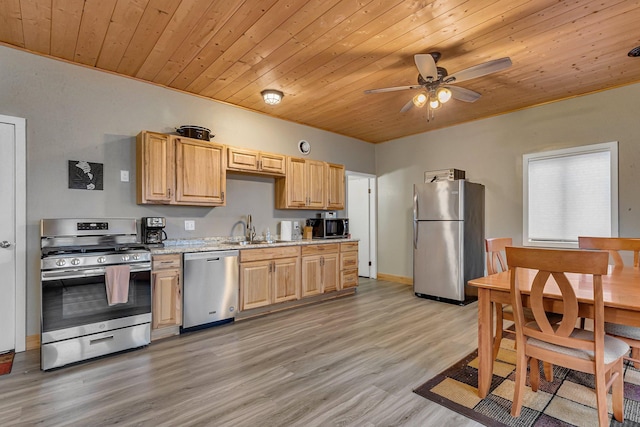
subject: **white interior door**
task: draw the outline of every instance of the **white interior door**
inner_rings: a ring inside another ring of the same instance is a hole
[[[25,172],[24,167],[25,145],[25,123],[24,119],[0,116],[0,197],[2,201],[0,205],[0,280],[0,354],[10,350],[25,351],[25,327],[26,317],[25,294],[25,209]]]
[[[377,278],[376,251],[375,245],[376,239],[375,208],[375,177],[371,175],[347,172],[347,216],[349,219],[349,230],[353,238],[359,239],[359,246],[358,275],[362,277]]]

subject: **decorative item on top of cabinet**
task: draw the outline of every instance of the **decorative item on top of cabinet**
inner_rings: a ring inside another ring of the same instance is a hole
[[[325,164],[324,162],[291,157],[287,157],[286,177],[281,178],[277,178],[275,189],[276,209],[324,209],[326,206],[326,190],[327,182]]]
[[[143,131],[137,136],[137,158],[136,162],[137,186],[137,204],[162,204],[204,206],[225,206],[226,177],[224,145],[172,135]]]
[[[340,244],[340,267],[341,273],[340,288],[343,289],[358,287],[358,242],[346,242]]]
[[[153,331],[164,328],[175,327],[175,330],[171,331],[166,335],[179,334],[179,327],[182,323],[182,282],[181,278],[182,270],[182,256],[179,254],[170,254],[168,255],[155,255],[152,257],[152,335],[156,335]]]
[[[345,190],[345,169],[344,165],[328,163],[327,166],[328,171],[327,176],[327,209],[344,210]]]
[[[339,282],[339,244],[327,244],[309,245],[303,246],[301,251],[302,267],[302,297],[311,296],[338,290]]]
[[[287,246],[271,248],[240,250],[240,301],[241,311],[248,310],[290,300],[296,300],[300,298],[300,246]]]
[[[234,171],[254,173],[259,174],[281,176],[285,175],[286,165],[286,157],[283,155],[233,147],[229,146],[227,149],[227,170]]]

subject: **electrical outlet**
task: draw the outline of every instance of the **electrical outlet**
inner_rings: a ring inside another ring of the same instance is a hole
[[[191,220],[185,220],[184,223],[186,232],[187,231],[191,231],[195,230],[195,221]]]
[[[129,171],[127,170],[121,170],[120,173],[120,178],[121,182],[129,182]]]

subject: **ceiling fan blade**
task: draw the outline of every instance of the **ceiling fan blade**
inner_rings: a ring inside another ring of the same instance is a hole
[[[416,66],[419,71],[420,75],[427,81],[432,81],[437,80],[438,76],[438,72],[433,56],[430,54],[414,54],[414,59]]]
[[[381,93],[397,91],[404,90],[417,89],[423,87],[420,85],[410,85],[412,86],[407,86],[391,87],[387,88],[373,89],[365,90],[364,93],[366,94]]]
[[[414,105],[413,100],[414,99],[410,99],[402,108],[400,111],[402,113],[409,111]]]
[[[443,79],[445,83],[457,83],[476,78],[499,71],[511,67],[512,63],[509,57],[505,57],[476,65],[452,74]]]
[[[474,102],[480,98],[481,94],[477,92],[471,90],[456,86],[443,86],[450,90],[453,98],[465,102]]]

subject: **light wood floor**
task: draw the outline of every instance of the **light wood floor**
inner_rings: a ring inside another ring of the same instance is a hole
[[[413,297],[411,286],[382,281],[362,279],[356,295],[163,340],[146,348],[49,372],[39,371],[39,351],[33,351],[17,354],[11,375],[0,376],[0,425],[57,425],[100,426],[108,425],[191,426],[479,426],[475,422],[412,393],[413,389],[477,348],[477,302],[463,307]]]

